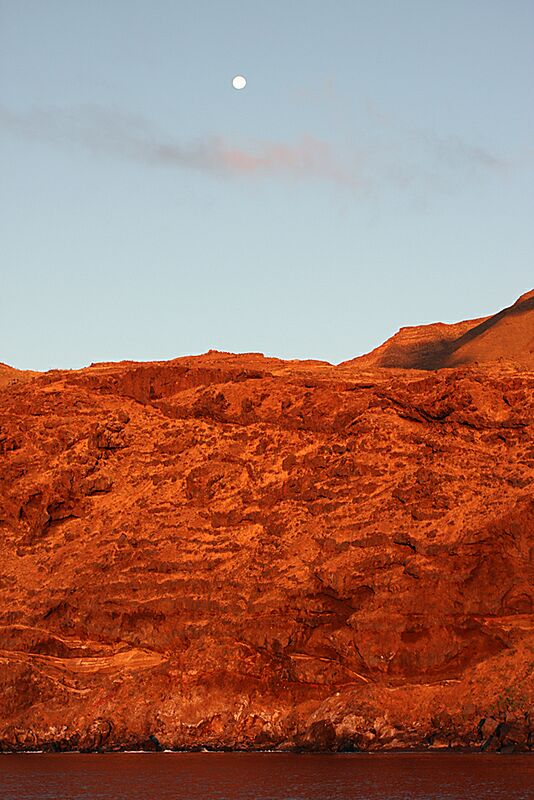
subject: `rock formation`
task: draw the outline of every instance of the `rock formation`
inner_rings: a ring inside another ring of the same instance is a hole
[[[32,371],[19,370],[0,362],[0,390],[16,382],[27,380],[39,373]]]
[[[425,326],[414,335],[402,332],[372,354],[339,366],[215,352],[158,363],[123,362],[29,375],[11,370],[0,393],[0,750],[166,748],[358,750],[465,747],[522,751],[533,747],[534,405],[534,296],[532,292],[500,315],[453,326]]]
[[[523,295],[511,306],[492,316],[451,324],[438,323],[427,325],[401,328],[399,332],[370,353],[347,361],[342,364],[369,368],[374,367],[405,368],[432,370],[449,367],[496,361],[508,361],[518,366],[534,369],[534,290]]]

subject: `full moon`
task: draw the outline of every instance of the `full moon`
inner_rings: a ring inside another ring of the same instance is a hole
[[[247,83],[246,78],[240,75],[236,75],[232,80],[232,84],[233,88],[239,90],[244,89]]]

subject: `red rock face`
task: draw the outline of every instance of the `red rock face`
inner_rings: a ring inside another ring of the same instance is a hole
[[[529,749],[533,743],[534,409],[534,371],[507,361],[429,372],[330,365],[210,352],[204,356],[151,364],[120,363],[11,379],[0,395],[0,535],[3,549],[0,576],[0,740],[2,749],[224,748],[353,749],[468,746],[495,749]]]
[[[429,325],[403,328],[382,345],[366,355],[348,361],[343,364],[369,368],[374,367],[407,368],[431,370],[455,366],[503,361],[530,369],[534,368],[534,290],[523,295],[511,306],[492,316],[453,324],[438,323]]]

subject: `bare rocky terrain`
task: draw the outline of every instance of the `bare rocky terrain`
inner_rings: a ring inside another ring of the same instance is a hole
[[[1,750],[199,749],[363,750],[466,747],[494,750],[528,750],[534,746],[534,296],[532,292],[498,315],[464,323],[405,329],[371,354],[337,366],[315,361],[283,361],[252,354],[209,353],[165,362],[96,364],[77,371],[19,372],[2,364],[0,371],[0,746]]]
[[[404,328],[372,352],[348,361],[343,364],[364,367],[410,368],[430,370],[482,363],[505,362],[530,369],[534,369],[534,290],[524,294],[511,306],[491,316],[450,324],[439,323]]]

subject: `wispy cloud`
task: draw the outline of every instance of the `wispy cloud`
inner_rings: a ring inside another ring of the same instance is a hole
[[[120,156],[147,164],[206,171],[225,175],[261,175],[278,174],[300,178],[318,178],[349,186],[358,186],[359,179],[352,163],[350,169],[339,161],[330,144],[306,133],[293,143],[258,140],[245,145],[228,141],[219,135],[186,142],[171,139],[147,124],[146,120],[132,115],[96,108],[87,108],[68,111],[34,111],[23,114],[0,108],[0,129],[18,135],[65,144],[76,144],[96,153]]]
[[[434,150],[438,157],[454,166],[462,168],[469,164],[473,167],[489,170],[503,170],[510,166],[509,160],[502,157],[481,146],[472,144],[454,136],[444,138],[434,135],[426,134],[425,136],[428,146]]]
[[[378,133],[385,136],[386,140],[393,141],[400,148],[410,146],[418,152],[421,158],[433,161],[436,166],[443,166],[462,169],[469,167],[479,168],[485,170],[502,170],[508,168],[512,162],[508,159],[478,144],[474,144],[457,135],[448,135],[438,134],[432,131],[405,125],[399,119],[380,108],[372,101],[368,99],[364,106],[368,117],[374,124]]]
[[[431,133],[402,127],[369,102],[365,109],[374,126],[374,137],[365,144],[357,141],[339,148],[308,133],[292,142],[257,140],[245,143],[229,141],[223,137],[215,136],[189,141],[167,135],[148,123],[144,118],[113,109],[88,107],[66,110],[48,109],[16,112],[0,107],[0,132],[68,145],[80,146],[96,154],[125,158],[152,166],[202,171],[223,176],[279,176],[302,180],[321,180],[361,192],[376,189],[389,184],[405,191],[440,189],[447,181],[447,175],[477,171],[488,172],[502,171],[509,166],[509,161],[478,145],[469,143],[458,137],[443,137]]]

